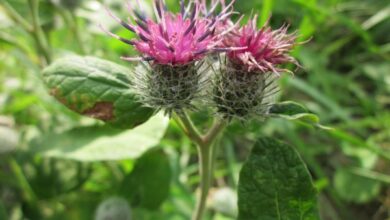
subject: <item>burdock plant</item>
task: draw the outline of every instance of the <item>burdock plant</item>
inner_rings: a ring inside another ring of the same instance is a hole
[[[125,57],[121,59],[135,63],[134,68],[129,68],[94,58],[75,58],[63,61],[58,61],[43,73],[53,95],[74,111],[100,119],[112,125],[132,128],[143,123],[153,114],[161,110],[174,120],[189,138],[196,144],[199,158],[200,184],[200,193],[192,215],[193,220],[203,219],[209,189],[213,179],[213,170],[216,151],[215,140],[229,124],[235,121],[246,123],[252,119],[264,119],[270,117],[278,117],[294,120],[303,119],[301,123],[309,123],[318,127],[318,118],[300,105],[292,102],[277,103],[275,94],[279,92],[278,79],[284,73],[292,73],[285,64],[299,64],[289,53],[297,44],[297,33],[288,33],[288,25],[273,30],[268,22],[258,28],[256,16],[245,25],[240,27],[241,16],[236,22],[232,22],[231,15],[236,14],[233,10],[234,1],[216,0],[209,1],[201,0],[180,1],[180,10],[176,12],[169,11],[164,0],[154,0],[154,18],[150,18],[143,12],[140,2],[132,1],[128,5],[130,16],[128,20],[121,19],[107,9],[108,14],[122,26],[136,36],[132,40],[122,37],[102,28],[109,35],[135,48],[138,53],[135,57]],[[255,143],[250,157],[244,165],[240,174],[238,193],[239,220],[278,219],[318,219],[315,202],[315,191],[306,167],[294,149],[284,144],[269,138],[262,138]],[[188,112],[210,107],[214,110],[212,126],[205,132],[200,132],[194,124]],[[74,81],[79,84],[73,92],[70,77],[74,77]]]
[[[205,75],[207,68],[204,63],[204,58],[211,53],[226,49],[227,48],[220,48],[223,38],[230,31],[225,31],[220,33],[216,31],[217,27],[228,18],[232,13],[232,4],[224,7],[218,15],[213,15],[219,2],[214,0],[212,9],[208,10],[205,2],[194,1],[185,6],[184,0],[180,1],[180,13],[175,14],[167,10],[165,2],[160,0],[154,2],[155,21],[146,17],[138,1],[136,5],[128,5],[131,17],[132,24],[126,22],[118,18],[108,11],[110,15],[129,31],[137,35],[138,39],[128,40],[109,32],[108,33],[112,36],[134,47],[139,52],[140,56],[134,57],[122,57],[122,59],[140,63],[139,67],[133,77],[134,87],[134,91],[145,105],[159,110],[161,109],[170,115],[174,112],[180,113],[184,109],[195,109],[192,104],[193,100],[199,97],[206,83],[207,79]]]

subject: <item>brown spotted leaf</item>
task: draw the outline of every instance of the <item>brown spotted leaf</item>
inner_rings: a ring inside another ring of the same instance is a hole
[[[52,95],[63,104],[72,110],[80,114],[101,120],[116,127],[123,128],[132,128],[144,122],[152,116],[154,110],[145,107],[139,102],[131,91],[130,69],[119,65],[112,62],[92,57],[81,57],[76,56],[58,60],[43,71],[43,79],[49,88]]]

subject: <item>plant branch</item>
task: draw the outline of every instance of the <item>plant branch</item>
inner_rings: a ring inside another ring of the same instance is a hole
[[[191,119],[187,113],[184,110],[176,114],[180,120],[178,124],[183,126],[181,126],[188,137],[197,144],[197,147],[199,159],[200,185],[200,195],[197,201],[194,213],[193,212],[192,220],[201,220],[203,217],[205,211],[207,198],[209,189],[213,178],[213,174],[215,155],[216,149],[214,144],[213,146],[214,141],[227,125],[226,121],[220,120],[215,120],[212,126],[205,135],[202,135],[194,125]]]
[[[220,138],[216,138],[216,140],[209,146],[211,147],[210,152],[211,152],[210,159],[210,178],[213,179],[214,175],[215,166],[217,157],[218,149],[221,144],[221,139],[219,135],[218,137]]]
[[[203,136],[203,140],[206,145],[210,145],[215,139],[222,130],[226,127],[227,123],[226,121],[222,120],[215,119],[213,125],[207,133],[207,134]]]
[[[194,125],[188,114],[184,110],[178,113],[177,114],[181,121],[185,129],[185,132],[188,137],[200,146],[204,147],[203,146],[205,145],[201,135],[200,133]]]
[[[31,30],[32,32],[33,27],[19,14],[9,3],[4,0],[0,0],[0,2],[3,6],[6,11],[6,12],[11,19],[15,22],[19,24],[26,30],[30,32]]]
[[[210,158],[211,154],[210,147],[208,146],[202,147],[198,145],[199,164],[200,180],[200,195],[197,201],[194,213],[193,212],[192,220],[201,220],[203,216],[205,211],[206,203],[210,186],[212,177],[211,176],[211,166],[210,162],[211,162]]]

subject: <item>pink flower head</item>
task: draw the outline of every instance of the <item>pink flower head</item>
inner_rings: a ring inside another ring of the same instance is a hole
[[[137,61],[141,60],[152,61],[157,64],[184,65],[204,58],[208,53],[219,50],[225,49],[217,47],[221,45],[222,37],[225,33],[216,33],[216,27],[223,21],[232,14],[232,6],[233,2],[227,6],[223,4],[222,11],[217,16],[213,15],[216,9],[220,3],[224,2],[224,0],[213,0],[213,5],[211,9],[207,10],[205,1],[192,1],[186,6],[183,0],[180,1],[180,13],[175,14],[167,10],[164,0],[154,0],[154,9],[156,20],[148,18],[139,10],[129,5],[132,23],[128,23],[121,20],[110,13],[111,16],[119,22],[124,27],[138,36],[137,39],[129,40],[107,32],[112,36],[126,43],[134,46],[136,50],[140,53],[141,57],[122,57],[122,59],[132,61]],[[138,0],[137,3],[140,8]]]
[[[238,28],[227,36],[224,40],[224,45],[228,47],[241,47],[246,49],[232,51],[228,51],[227,56],[232,63],[240,65],[248,71],[259,71],[264,73],[273,72],[278,75],[283,72],[291,72],[290,70],[284,69],[278,67],[280,64],[291,63],[298,65],[296,60],[288,54],[296,44],[296,40],[297,36],[296,33],[288,34],[287,32],[288,28],[287,24],[276,30],[273,30],[269,27],[268,22],[259,30],[257,30],[256,25],[257,15],[249,23],[242,27]]]

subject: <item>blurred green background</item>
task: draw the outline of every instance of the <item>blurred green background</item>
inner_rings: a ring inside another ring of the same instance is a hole
[[[40,0],[38,10],[34,10],[34,0],[0,0],[0,219],[16,220],[21,219],[107,219],[112,214],[117,219],[129,219],[129,211],[135,220],[180,220],[189,219],[195,200],[194,192],[198,184],[196,150],[173,121],[167,126],[158,119],[146,126],[168,128],[159,144],[147,144],[114,135],[107,137],[100,122],[79,116],[67,109],[50,96],[41,79],[41,70],[53,60],[70,54],[89,55],[110,60],[130,67],[130,63],[120,61],[119,56],[134,54],[132,48],[108,36],[98,28],[99,23],[116,33],[126,37],[133,37],[104,12],[104,4],[120,17],[126,18],[125,0]],[[293,54],[304,67],[296,71],[295,76],[283,76],[280,81],[282,92],[279,100],[293,100],[303,103],[312,112],[320,116],[322,124],[335,128],[330,131],[319,130],[302,124],[276,119],[271,119],[263,122],[255,121],[245,125],[233,123],[219,142],[215,179],[209,201],[210,210],[207,219],[220,220],[235,219],[235,197],[238,173],[255,139],[264,135],[277,137],[295,146],[307,164],[319,193],[319,206],[323,220],[390,220],[390,1],[377,0],[236,0],[235,9],[245,14],[258,13],[261,24],[272,14],[271,26],[275,28],[289,22],[291,31],[297,30],[302,41],[312,38],[307,44],[297,47]],[[33,150],[37,144],[47,148],[84,146],[103,138],[106,145],[118,145],[110,156],[121,160],[104,160],[105,152],[80,151],[78,155],[54,150],[51,155],[39,153]],[[135,148],[147,145],[150,150],[143,154],[126,159],[119,157],[129,146]],[[206,124],[210,122],[206,109],[194,115],[198,124]],[[96,126],[103,130],[79,133],[77,129],[87,126]],[[178,0],[167,0],[169,7],[178,11]],[[147,11],[151,12],[150,1],[141,1]],[[47,42],[39,42],[36,35],[44,35]],[[38,22],[41,28],[33,26]]]

